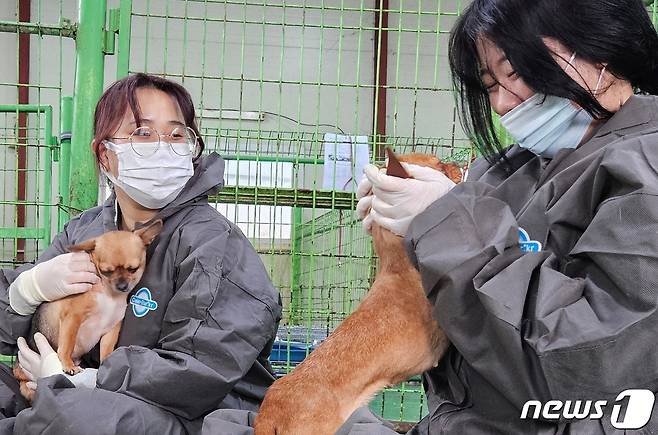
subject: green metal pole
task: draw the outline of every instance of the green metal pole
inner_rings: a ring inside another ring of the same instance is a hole
[[[96,164],[90,146],[92,140],[94,108],[102,92],[104,75],[104,40],[106,4],[106,0],[79,0],[79,18],[76,46],[77,55],[76,68],[75,92],[73,102],[73,115],[70,168],[70,203],[72,208],[76,210],[84,210],[96,205],[98,196]]]
[[[281,156],[277,154],[273,155],[260,154],[256,155],[221,154],[224,160],[245,161],[283,163],[291,163],[295,165],[320,165],[324,164],[324,158],[319,158],[307,157],[309,158],[294,156],[295,157]]]
[[[292,211],[293,213],[293,219],[291,233],[291,259],[292,263],[291,268],[291,298],[289,316],[289,325],[296,325],[300,323],[301,319],[301,307],[302,303],[301,298],[302,294],[301,281],[301,255],[303,231],[302,228],[302,208],[295,207]]]
[[[71,150],[71,135],[73,119],[73,98],[68,96],[61,98],[60,113],[60,141],[59,176],[59,200],[60,206],[58,214],[58,231],[62,231],[65,223],[69,220],[68,206],[70,206],[69,185]]]
[[[44,161],[43,176],[45,191],[44,198],[44,202],[49,203],[52,201],[52,169],[53,155],[56,150],[57,140],[52,134],[52,126],[53,122],[52,115],[52,106],[45,106],[45,110],[44,113],[46,117],[45,123],[46,133],[45,143],[49,146]],[[51,235],[52,231],[51,224],[51,207],[45,207],[43,211],[43,223],[44,233],[43,238],[49,242],[51,241]]]
[[[14,112],[17,113],[21,112],[34,113],[43,113],[47,115],[49,106],[45,105],[33,104],[7,104],[9,105],[0,104],[0,113],[10,113]],[[52,134],[52,129],[50,132],[46,132],[46,134]],[[43,127],[47,127],[47,124]]]
[[[131,24],[132,4],[132,0],[120,0],[120,16],[119,21],[118,44],[117,73],[117,80],[118,80],[128,75],[129,71],[130,49]]]

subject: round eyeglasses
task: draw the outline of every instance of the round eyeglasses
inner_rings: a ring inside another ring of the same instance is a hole
[[[111,139],[128,140],[133,151],[138,155],[142,157],[149,157],[155,154],[158,150],[163,140],[169,145],[174,153],[181,156],[187,156],[196,152],[198,138],[194,130],[189,127],[176,127],[168,134],[161,134],[156,130],[148,126],[142,126],[137,128],[127,137],[112,137]]]

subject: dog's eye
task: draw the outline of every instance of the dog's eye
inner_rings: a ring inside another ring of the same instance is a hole
[[[138,269],[139,268],[133,267],[127,267],[126,270],[130,273],[135,273]]]
[[[101,272],[104,276],[109,277],[112,275],[113,271],[114,270],[101,270]]]

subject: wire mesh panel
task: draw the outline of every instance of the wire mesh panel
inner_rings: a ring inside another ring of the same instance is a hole
[[[76,3],[70,1],[16,0],[7,2],[0,10],[0,50],[8,61],[0,64],[0,166],[2,173],[0,195],[0,267],[11,267],[27,261],[33,261],[46,246],[57,227],[57,189],[58,169],[53,163],[53,157],[57,157],[57,140],[54,136],[58,129],[61,96],[72,91],[75,53],[73,38],[74,27],[66,17],[76,17]]]
[[[354,213],[349,210],[334,210],[314,209],[299,227],[292,244],[297,247],[294,254],[300,257],[299,271],[294,275],[290,304],[290,318],[298,322],[306,322],[308,326],[328,334],[354,309],[365,295],[371,284],[374,271],[373,256],[370,239],[362,231]]]
[[[2,206],[5,211],[0,222],[0,241],[2,248],[0,267],[10,267],[35,258],[50,242],[52,200],[50,193],[52,192],[51,154],[54,143],[52,136],[52,114],[49,107],[40,108],[17,105],[0,107],[0,172],[2,176]]]
[[[447,35],[463,5],[459,1],[419,0],[205,0],[132,0],[129,71],[156,73],[183,83],[195,101],[208,151],[216,151],[227,160],[224,191],[215,199],[217,209],[238,224],[255,245],[283,298],[284,316],[272,359],[280,374],[290,370],[356,308],[372,283],[376,266],[371,241],[356,219],[354,191],[365,163],[382,160],[384,146],[391,145],[399,152],[424,152],[463,162],[470,160],[470,147],[457,124],[447,64]],[[389,419],[415,421],[423,415],[422,389],[417,381],[386,392],[372,403],[374,410]]]

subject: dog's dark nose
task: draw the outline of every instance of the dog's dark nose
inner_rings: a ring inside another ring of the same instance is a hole
[[[116,285],[117,290],[124,292],[128,290],[128,287],[129,285],[127,281],[118,281]]]

